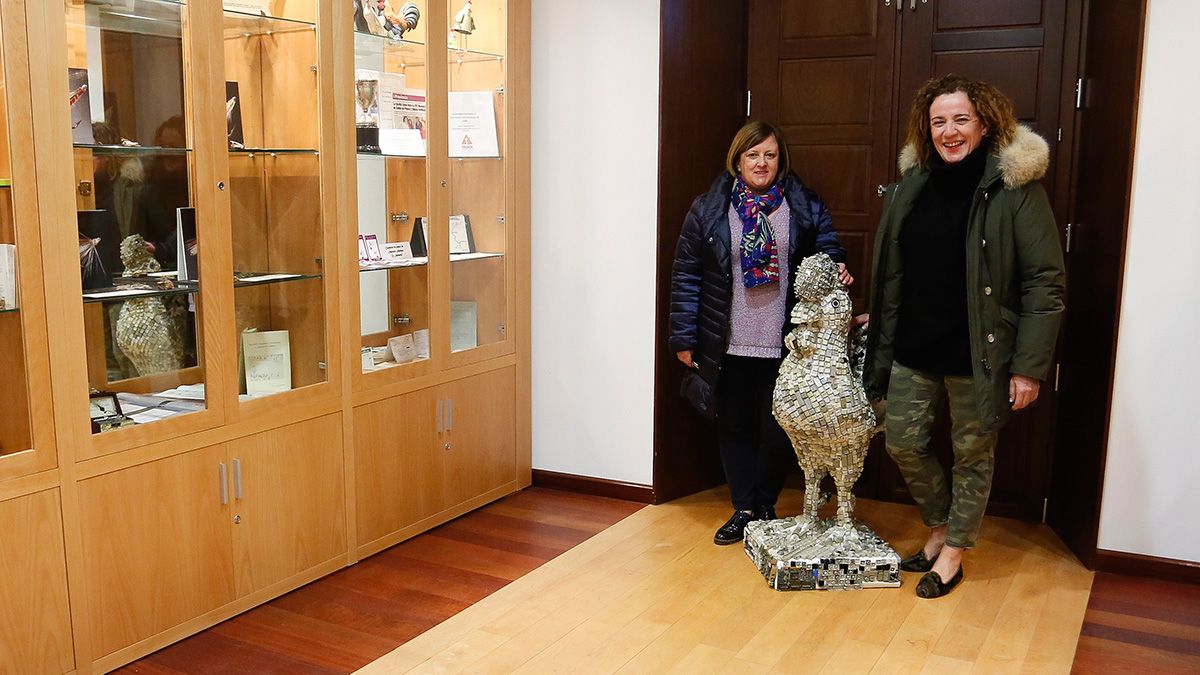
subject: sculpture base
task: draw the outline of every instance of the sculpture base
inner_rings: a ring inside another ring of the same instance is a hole
[[[753,521],[746,526],[743,548],[774,590],[856,590],[866,588],[894,588],[900,586],[900,556],[886,543],[862,523],[850,528],[836,525],[836,520],[813,519],[799,516],[769,521]]]

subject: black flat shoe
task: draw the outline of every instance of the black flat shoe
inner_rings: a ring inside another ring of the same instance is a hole
[[[750,522],[755,519],[755,515],[751,513],[738,510],[730,518],[714,535],[714,543],[718,545],[729,545],[739,543],[743,541],[745,527]]]
[[[916,590],[917,597],[928,599],[938,598],[946,595],[962,581],[964,577],[962,565],[957,572],[947,583],[943,583],[938,573],[933,571],[927,573],[919,580]]]
[[[767,521],[778,519],[774,506],[762,506],[755,509],[755,519]]]
[[[929,572],[932,568],[938,556],[936,555],[931,559],[926,557],[923,548],[916,553],[904,559],[900,563],[900,570],[907,572]]]

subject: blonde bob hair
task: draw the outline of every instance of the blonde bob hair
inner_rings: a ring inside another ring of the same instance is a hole
[[[982,81],[955,74],[947,74],[927,81],[917,90],[910,109],[907,129],[906,144],[916,151],[919,166],[925,167],[932,151],[929,112],[933,102],[938,96],[960,92],[965,94],[973,106],[981,124],[988,130],[987,134],[992,140],[994,148],[1002,148],[1011,142],[1018,125],[1010,99],[995,86]]]
[[[752,121],[747,123],[735,134],[727,154],[726,163],[726,169],[730,175],[736,178],[740,175],[737,168],[738,161],[743,153],[773,136],[779,146],[778,163],[778,171],[774,182],[779,182],[788,174],[790,167],[788,148],[781,131],[775,126],[769,123],[760,121]]]

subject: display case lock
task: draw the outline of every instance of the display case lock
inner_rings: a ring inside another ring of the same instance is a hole
[[[217,187],[219,191],[224,191],[226,186],[224,181],[220,181],[217,183]]]
[[[497,94],[502,96],[506,93],[504,85],[499,85],[496,89]]]
[[[406,314],[401,314],[399,315],[394,315],[392,319],[394,325],[408,325],[411,323],[411,319],[410,315]]]
[[[497,215],[497,222],[500,224],[505,224],[506,220],[505,216],[503,213]]]
[[[439,185],[443,188],[447,188],[449,183],[445,180],[441,180]]]
[[[241,522],[241,516],[236,514],[233,518],[233,523],[236,524],[240,524]]]
[[[317,366],[319,370],[326,370],[327,368],[327,363],[324,361],[317,361]]]
[[[391,213],[391,222],[407,223],[409,220],[409,214],[405,211],[397,213]]]
[[[497,330],[499,334],[504,335],[506,334],[506,325],[505,323],[501,323],[497,325]]]
[[[93,186],[92,182],[86,180],[78,182],[78,191],[79,195],[84,196],[88,196],[92,194]]]

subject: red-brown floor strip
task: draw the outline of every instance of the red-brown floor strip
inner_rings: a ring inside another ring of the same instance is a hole
[[[643,507],[639,503],[532,487],[459,518],[134,662],[115,672],[173,675],[184,674],[343,674],[355,671]]]
[[[1094,582],[1078,645],[1073,668],[1073,673],[1200,673],[1200,586],[1097,572]]]

